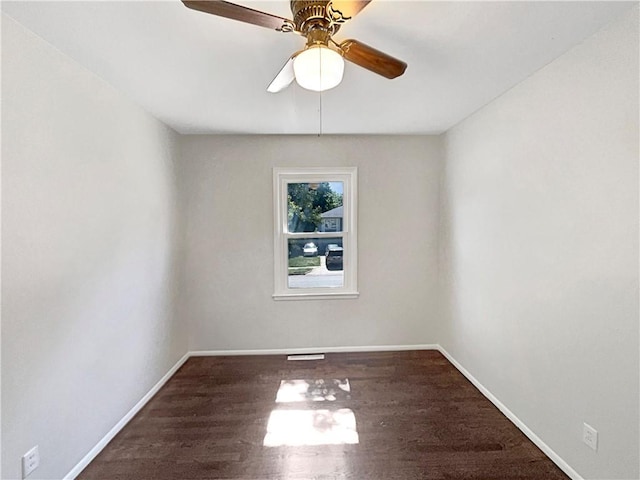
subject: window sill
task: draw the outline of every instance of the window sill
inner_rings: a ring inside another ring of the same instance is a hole
[[[323,300],[346,299],[357,299],[359,296],[359,292],[337,292],[335,293],[295,293],[273,294],[272,298],[277,301],[304,300]]]

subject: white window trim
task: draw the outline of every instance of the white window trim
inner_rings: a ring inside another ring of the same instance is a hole
[[[274,216],[274,300],[283,300],[357,298],[359,294],[357,284],[357,167],[279,168],[273,168]],[[288,242],[289,238],[310,237],[318,238],[331,238],[342,237],[344,250],[343,257],[344,287],[302,289],[288,287]],[[292,183],[319,183],[322,182],[343,182],[343,230],[339,232],[288,233],[287,213],[287,184]]]

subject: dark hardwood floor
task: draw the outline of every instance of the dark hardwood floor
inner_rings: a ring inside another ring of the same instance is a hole
[[[112,441],[80,475],[79,479],[353,479],[361,480],[416,479],[516,479],[547,480],[568,478],[437,351],[413,351],[375,353],[327,354],[324,361],[287,361],[285,356],[221,357],[196,357],[189,360],[145,407]]]

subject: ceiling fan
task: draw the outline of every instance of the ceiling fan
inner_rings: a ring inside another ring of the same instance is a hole
[[[335,87],[341,82],[344,68],[344,59],[391,80],[403,74],[407,67],[406,63],[356,40],[350,39],[337,43],[332,38],[342,25],[350,20],[369,4],[372,0],[290,0],[293,21],[291,20],[221,0],[181,0],[187,8],[252,24],[287,33],[294,32],[306,38],[306,46],[292,55],[268,87],[268,92],[277,93],[290,85],[295,79],[300,86],[309,90],[322,91]]]

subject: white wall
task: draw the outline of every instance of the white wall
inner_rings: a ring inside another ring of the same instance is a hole
[[[445,295],[442,345],[482,383],[584,478],[638,478],[639,427],[638,236],[638,113],[638,11],[636,6],[625,17],[584,42],[446,133],[446,164],[443,180],[442,240]],[[599,430],[599,449],[597,454],[581,442],[583,421]]]
[[[2,21],[2,223],[3,239],[2,262],[2,468],[3,478],[21,478],[20,461],[22,454],[38,443],[42,466],[28,478],[62,478],[186,351],[186,336],[173,315],[177,232],[177,200],[174,164],[178,136],[107,85],[3,14]]]
[[[197,136],[181,138],[181,166],[183,189],[188,192],[187,209],[185,288],[183,317],[189,320],[191,350],[266,349],[317,347],[393,345],[432,343],[436,341],[438,188],[441,158],[441,141],[437,137],[333,136]],[[273,300],[273,245],[272,168],[276,166],[323,166],[358,166],[359,184],[359,299],[351,300],[277,302]]]

